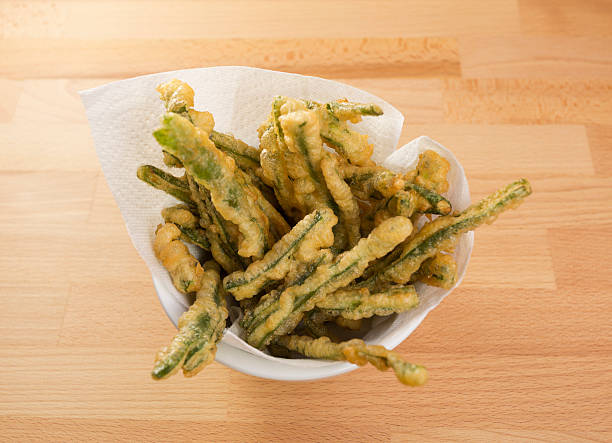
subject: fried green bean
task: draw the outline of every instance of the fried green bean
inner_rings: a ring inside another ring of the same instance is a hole
[[[440,217],[425,225],[402,249],[400,256],[387,267],[382,273],[375,276],[376,279],[403,284],[409,281],[411,277],[419,268],[424,261],[440,252],[453,247],[461,234],[473,230],[484,223],[492,223],[500,213],[508,209],[515,208],[532,192],[529,182],[524,178],[508,185],[457,215],[449,215]]]
[[[296,260],[303,262],[310,260],[321,249],[333,245],[333,237],[332,228],[337,222],[337,218],[330,209],[326,208],[312,212],[296,225],[292,230],[280,239],[262,259],[254,262],[243,272],[235,272],[227,276],[224,280],[224,288],[238,300],[255,296],[268,282],[282,280],[290,270],[292,261]]]
[[[276,133],[273,125],[268,125],[267,127],[260,130],[260,143],[261,149],[260,160],[264,178],[273,189],[277,199],[280,205],[287,215],[295,219],[303,215],[296,204],[294,194],[293,184],[288,175],[284,156],[279,147]]]
[[[360,210],[355,198],[352,194],[350,188],[344,181],[338,171],[338,161],[334,155],[326,153],[320,163],[322,172],[328,188],[340,211],[340,220],[347,234],[348,247],[351,248],[356,245],[361,237],[360,232]]]
[[[153,247],[155,254],[168,271],[177,290],[185,294],[199,290],[203,271],[201,266],[195,257],[191,255],[187,247],[179,239],[182,233],[177,226],[171,223],[166,224],[158,227],[155,237]]]
[[[176,225],[182,233],[180,239],[194,244],[205,250],[210,250],[210,243],[204,230],[200,228],[199,222],[199,218],[192,213],[190,207],[185,205],[176,205],[176,206],[162,209],[162,216],[166,223],[172,223]]]
[[[152,165],[141,165],[137,171],[137,176],[139,179],[155,188],[161,190],[183,202],[189,205],[193,205],[194,204],[191,198],[189,188],[187,182]]]
[[[351,188],[354,195],[363,200],[367,200],[371,198],[389,198],[405,187],[405,180],[400,176],[379,165],[356,166],[349,164],[343,164],[341,167],[341,173]]]
[[[237,165],[244,170],[256,170],[260,167],[259,150],[232,136],[212,130],[210,133],[210,138],[217,148],[227,154],[235,160]]]
[[[226,219],[236,224],[242,235],[238,250],[240,256],[261,258],[270,245],[269,221],[257,203],[258,198],[264,199],[260,194],[253,192],[255,188],[247,184],[242,175],[236,172],[235,162],[215,147],[205,132],[198,130],[189,120],[175,113],[168,113],[163,117],[162,126],[154,132],[154,137],[169,152],[179,158],[190,175],[210,192],[212,202],[219,213]]]
[[[416,184],[406,184],[404,188],[415,194],[416,198],[415,197],[416,206],[415,211],[421,213],[425,213],[442,215],[446,215],[450,213],[452,208],[450,203],[447,199],[433,191]]]
[[[334,344],[327,336],[316,339],[309,337],[290,335],[276,338],[275,344],[282,346],[291,351],[298,352],[306,357],[339,361],[345,361],[362,366],[368,362],[383,372],[391,367],[400,382],[410,386],[422,386],[427,380],[427,372],[424,367],[407,362],[398,354],[378,345],[368,345],[360,339],[353,339],[349,341]]]
[[[457,275],[457,265],[452,255],[439,253],[434,256],[424,261],[419,269],[415,274],[416,280],[420,281],[428,285],[449,289],[455,284]]]
[[[158,353],[152,373],[153,379],[158,380],[166,378],[174,374],[182,367],[185,376],[193,376],[213,360],[216,352],[216,345],[221,338],[228,313],[220,282],[218,266],[213,262],[206,262],[201,280],[201,289],[197,292],[195,302],[180,318],[178,323],[179,331],[170,345]]]
[[[327,206],[332,208],[336,213],[337,207],[327,188],[319,165],[323,154],[323,147],[319,132],[319,122],[315,112],[308,110],[303,102],[278,96],[274,101],[273,108],[277,137],[292,155],[292,165],[288,171],[293,172],[295,199],[305,201],[304,212],[308,213],[317,208]]]
[[[407,286],[391,287],[381,292],[376,293],[372,293],[366,288],[358,288],[360,287],[341,289],[326,296],[316,303],[316,307],[330,315],[341,316],[346,319],[355,320],[372,317],[374,315],[383,316],[407,311],[417,306],[419,301],[417,293],[412,285]]]
[[[348,120],[354,123],[360,122],[362,116],[378,116],[383,115],[383,111],[378,105],[349,102],[345,100],[338,100],[326,104],[327,109],[335,115],[339,120],[344,121]]]
[[[354,131],[348,127],[345,120],[350,120],[355,123],[361,120],[361,115],[382,115],[382,110],[375,105],[365,105],[349,104],[345,102],[333,102],[321,106],[317,106],[317,111],[320,121],[320,135],[324,142],[352,164],[357,165],[364,165],[369,162],[373,151],[373,145],[368,142],[368,136]]]
[[[271,302],[267,299],[262,308],[258,305],[254,311],[254,318],[247,327],[243,324],[247,334],[247,342],[256,348],[261,348],[268,344],[275,336],[283,335],[294,329],[301,319],[304,312],[311,310],[321,298],[339,288],[347,285],[362,274],[369,262],[379,257],[383,256],[404,240],[412,230],[412,225],[408,219],[401,217],[396,217],[388,220],[372,231],[368,237],[360,240],[356,246],[350,250],[339,255],[333,263],[319,266],[314,273],[300,284],[288,287],[281,292],[271,293],[263,298],[270,296]]]
[[[447,175],[450,169],[450,164],[448,161],[433,150],[427,150],[420,154],[418,163],[416,169],[416,175],[414,179],[414,183],[425,188],[440,194],[447,192],[449,187],[449,184],[447,180]]]

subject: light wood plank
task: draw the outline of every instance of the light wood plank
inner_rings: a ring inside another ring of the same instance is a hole
[[[28,346],[52,347],[57,345],[62,324],[70,287],[66,284],[49,285],[42,282],[29,282],[32,286],[10,286],[10,279],[18,280],[18,276],[14,274],[5,275],[6,282],[0,286],[0,309],[2,313],[2,321],[0,325],[0,347]],[[21,278],[18,282],[23,285],[24,281]]]
[[[552,2],[545,0],[518,0],[521,19],[521,30],[526,33],[531,34],[576,35],[612,36],[612,11],[608,2],[599,0],[586,0],[582,1],[562,0]]]
[[[612,125],[588,125],[586,129],[590,148],[593,160],[593,167],[598,174],[609,176],[612,176]]]
[[[3,229],[0,233],[0,242],[5,250],[12,253],[0,255],[0,283],[18,286],[30,286],[33,280],[15,280],[14,275],[31,275],[35,268],[35,280],[51,284],[62,284],[68,282],[79,282],[113,280],[118,282],[129,280],[150,283],[149,272],[132,245],[124,225],[52,224],[39,224],[3,223]]]
[[[10,122],[13,117],[18,100],[21,94],[22,84],[16,81],[0,78],[0,89],[3,98],[0,104],[0,123]]]
[[[35,224],[43,229],[46,224],[51,223],[63,225],[84,223],[89,217],[98,173],[64,172],[33,172],[27,173],[19,172],[1,172],[0,177],[0,222],[13,223]]]
[[[470,273],[474,277],[466,279],[463,285],[467,288],[480,288],[486,291],[486,288],[513,288],[520,290],[530,288],[555,289],[555,275],[548,245],[547,231],[543,229],[532,229],[529,236],[525,236],[524,229],[508,229],[504,228],[488,229],[486,226],[477,230],[475,237],[475,246],[469,266]],[[531,254],[524,254],[528,249]]]
[[[195,2],[185,0],[175,1],[170,8],[166,2],[154,1],[125,2],[121,1],[85,1],[75,2],[64,0],[51,3],[18,1],[4,1],[0,10],[0,18],[3,22],[1,38],[78,38],[88,40],[122,37],[128,39],[159,38],[161,30],[165,38],[319,38],[323,32],[326,38],[397,37],[443,36],[475,33],[516,32],[520,29],[517,3],[512,0],[495,0],[487,2],[457,2],[450,0],[433,0],[425,4],[414,3],[408,9],[401,2],[365,0],[350,4],[320,0],[285,2],[265,0],[254,3],[247,0]]]
[[[549,36],[526,36],[521,34],[516,35],[476,36],[465,36],[460,39],[461,68],[463,76],[473,78],[487,78],[491,77],[504,78],[554,78],[595,79],[612,77],[612,53],[609,49],[612,45],[612,38]]]
[[[0,41],[0,51],[5,55],[0,70],[0,75],[11,78],[68,77],[131,77],[149,73],[181,69],[221,65],[240,65],[329,77],[397,76],[408,77],[460,76],[460,65],[456,39],[444,37],[400,38],[318,38],[273,40],[268,38],[250,39],[228,38],[190,39],[110,39],[85,41],[80,39],[11,39]],[[79,59],[79,64],[72,63],[73,59]]]
[[[445,114],[447,122],[476,123],[541,124],[567,123],[588,124],[607,124],[612,110],[612,81],[603,80],[581,81],[513,79],[446,79],[444,90]]]
[[[86,123],[40,123],[36,125],[28,122],[19,121],[11,123],[0,123],[0,171],[98,171],[99,167],[89,129]]]
[[[59,337],[59,345],[99,348],[119,349],[127,345],[149,351],[151,356],[169,343],[176,332],[176,328],[167,318],[159,303],[153,284],[144,275],[137,281],[125,280],[119,283],[114,279],[105,281],[100,279],[92,281],[74,282],[71,286],[70,295],[66,301],[65,314]],[[97,332],[103,328],[109,332],[102,335]],[[93,316],[86,313],[96,313]]]
[[[26,353],[23,349],[3,348],[0,353],[3,363],[0,372],[4,386],[11,386],[10,390],[4,389],[0,401],[0,414],[48,417],[124,418],[127,412],[132,418],[165,419],[171,414],[173,419],[210,420],[221,420],[227,417],[229,399],[226,395],[230,371],[215,362],[207,368],[208,377],[200,377],[185,390],[185,384],[188,380],[178,377],[160,383],[152,380],[148,374],[153,360],[150,352],[127,345],[118,349],[62,347],[50,349],[40,348],[33,352]],[[168,401],[172,402],[172,410],[168,410]]]

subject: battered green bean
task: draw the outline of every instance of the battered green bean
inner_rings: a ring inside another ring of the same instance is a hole
[[[320,134],[324,142],[335,150],[344,158],[354,165],[364,165],[369,162],[373,151],[373,145],[368,142],[368,136],[363,134],[358,133],[349,128],[344,120],[350,120],[356,123],[361,119],[361,115],[382,115],[382,110],[375,105],[369,105],[351,104],[344,102],[333,102],[316,108],[320,121]]]
[[[207,262],[204,266],[204,272],[201,283],[201,289],[197,292],[195,302],[180,318],[178,323],[179,331],[169,346],[158,353],[152,373],[152,377],[157,380],[166,378],[176,373],[182,365],[184,376],[193,376],[213,360],[216,350],[216,344],[221,338],[227,316],[227,311],[220,283],[220,278],[217,265],[213,262]]]
[[[210,248],[212,256],[223,268],[227,272],[232,272],[238,270],[244,269],[245,264],[245,259],[237,254],[237,249],[235,241],[237,231],[236,227],[232,225],[221,217],[210,200],[210,194],[205,188],[201,189],[195,181],[188,175],[188,181],[190,188],[192,198],[196,203],[200,217],[200,225],[205,228],[205,232],[210,244]]]
[[[376,293],[372,293],[366,288],[351,288],[341,289],[331,294],[329,294],[316,303],[316,307],[330,315],[341,316],[347,319],[355,320],[372,317],[374,315],[383,316],[407,311],[417,306],[419,302],[418,296],[413,286],[409,286],[391,287],[381,292]]]
[[[166,150],[179,158],[190,175],[201,185],[208,189],[211,195],[211,199],[215,207],[224,218],[236,224],[242,235],[239,246],[238,254],[244,257],[261,257],[270,245],[269,221],[257,203],[258,198],[263,198],[262,194],[257,195],[240,174],[236,172],[235,163],[217,149],[204,132],[200,131],[187,119],[177,114],[167,113],[163,118],[162,127],[154,132],[155,138]]]
[[[433,150],[427,150],[420,154],[418,163],[416,169],[416,174],[414,178],[414,183],[431,190],[439,194],[447,192],[450,185],[447,180],[447,175],[450,169],[450,164],[448,161]]]
[[[224,288],[238,300],[251,297],[257,294],[268,282],[280,280],[290,271],[291,262],[295,260],[305,262],[312,258],[319,249],[331,246],[333,242],[332,228],[337,222],[337,218],[330,209],[324,208],[313,212],[300,221],[294,228],[277,242],[271,250],[267,252],[263,258],[253,263],[243,272],[235,272],[224,279]]]
[[[191,199],[189,188],[187,182],[152,165],[141,165],[137,171],[137,177],[141,180],[157,189],[161,190],[183,202],[189,205],[195,205]]]
[[[185,205],[176,205],[176,206],[162,209],[162,216],[166,223],[172,223],[176,225],[181,232],[181,240],[189,242],[194,244],[205,250],[210,250],[210,244],[207,238],[204,230],[200,228],[199,222],[199,218],[192,213],[190,207]]]
[[[267,180],[269,185],[273,187],[276,197],[280,205],[287,215],[295,219],[303,215],[296,204],[294,194],[293,184],[287,173],[287,169],[284,156],[279,147],[277,136],[273,125],[260,129],[260,143],[261,149],[260,160],[264,178]]]
[[[176,225],[170,223],[163,225],[159,225],[156,231],[153,247],[156,256],[168,271],[177,290],[185,294],[195,291],[200,290],[200,281],[203,270],[198,261],[189,251],[185,244],[180,241],[181,232]]]
[[[531,192],[531,187],[527,180],[522,179],[508,185],[476,204],[471,206],[459,214],[440,217],[425,225],[402,249],[400,256],[394,261],[382,273],[375,276],[378,280],[389,281],[402,284],[409,281],[413,273],[417,271],[424,261],[442,251],[453,247],[461,234],[472,230],[484,223],[492,223],[501,212],[518,206]]]
[[[245,170],[257,170],[260,166],[259,156],[260,154],[259,150],[230,135],[218,132],[214,130],[210,132],[210,138],[217,148],[229,155],[235,160],[238,166]]]
[[[457,275],[457,265],[452,255],[439,253],[434,256],[424,261],[419,269],[415,274],[416,280],[420,281],[428,285],[449,289],[455,284]]]
[[[322,172],[329,190],[339,209],[340,215],[340,221],[347,235],[348,247],[351,248],[356,245],[361,237],[360,232],[360,210],[355,198],[352,194],[349,186],[346,184],[338,171],[338,163],[337,158],[333,155],[326,153],[320,163]]]
[[[290,335],[276,338],[275,344],[282,346],[291,351],[298,352],[306,357],[339,361],[347,361],[362,366],[369,362],[381,371],[391,368],[400,382],[410,386],[422,386],[427,380],[427,372],[424,367],[406,362],[399,354],[388,350],[382,346],[374,345],[368,345],[361,340],[357,339],[339,343],[333,343],[327,336],[316,339],[309,337]]]
[[[408,219],[401,217],[396,217],[388,220],[372,231],[368,237],[360,240],[354,248],[338,256],[333,263],[319,266],[314,273],[299,285],[291,286],[279,293],[268,294],[273,300],[269,306],[267,299],[265,309],[260,310],[259,304],[255,310],[254,320],[247,326],[243,325],[247,333],[246,341],[254,347],[261,348],[266,345],[276,336],[283,335],[294,329],[301,319],[304,312],[311,310],[318,301],[328,293],[346,285],[361,275],[369,262],[386,254],[409,235],[412,229],[412,225]]]
[[[339,119],[343,121],[349,120],[355,123],[361,120],[361,116],[378,116],[383,115],[383,111],[378,105],[372,104],[365,104],[350,102],[342,100],[338,100],[326,104],[327,109],[335,115]]]

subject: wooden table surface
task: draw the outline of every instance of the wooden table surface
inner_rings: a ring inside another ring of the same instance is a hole
[[[602,0],[384,1],[103,1],[0,1],[0,440],[188,440],[223,441],[308,440],[385,441],[492,440],[603,441],[612,439],[612,2]],[[535,192],[521,208],[477,231],[473,256],[463,284],[433,312],[397,350],[428,367],[432,378],[422,390],[402,387],[391,374],[365,368],[332,379],[303,383],[276,382],[247,376],[215,363],[194,379],[179,377],[154,383],[149,376],[154,354],[175,332],[157,300],[148,270],[131,244],[119,212],[100,171],[78,91],[116,79],[180,68],[238,64],[315,75],[343,81],[383,97],[406,115],[401,143],[425,133],[453,150],[465,167],[474,200],[519,176],[530,178]]]

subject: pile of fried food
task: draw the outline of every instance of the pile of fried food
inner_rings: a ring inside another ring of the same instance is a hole
[[[341,342],[331,328],[359,329],[362,319],[406,312],[420,303],[413,284],[418,281],[447,289],[455,285],[457,266],[451,254],[461,235],[485,223],[491,223],[501,212],[519,205],[532,189],[524,178],[512,183],[461,212],[453,212],[450,202],[441,195],[448,190],[449,163],[434,151],[422,152],[415,170],[405,174],[395,174],[370,160],[373,149],[366,136],[356,132],[349,123],[357,123],[365,116],[382,116],[382,111],[377,105],[353,103],[341,100],[323,104],[279,96],[274,98],[269,116],[258,130],[260,147],[255,148],[229,135],[215,131],[211,113],[194,110],[194,90],[182,81],[172,80],[157,87],[167,111],[154,135],[161,147],[166,166],[185,169],[180,178],[150,165],[142,165],[136,173],[141,180],[177,198],[183,203],[161,211],[165,223],[156,229],[154,250],[178,290],[195,300],[178,322],[179,331],[170,345],[158,353],[152,374],[154,379],[163,379],[182,369],[185,376],[193,376],[213,361],[228,318],[228,300],[240,306],[244,339],[252,346],[280,357],[302,356],[319,359],[346,361],[359,365],[370,363],[380,370],[391,368],[402,383],[416,387],[425,383],[428,375],[424,367],[409,363],[396,353],[356,338]],[[197,260],[183,242],[199,245],[205,259]],[[415,229],[420,218],[428,217],[420,230]]]

